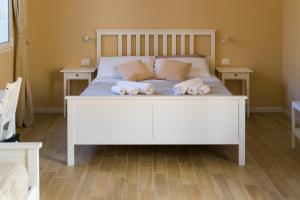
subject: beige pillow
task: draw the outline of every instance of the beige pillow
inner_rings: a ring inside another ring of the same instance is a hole
[[[118,72],[120,73],[123,79],[131,81],[140,81],[144,80],[149,79],[153,76],[153,73],[149,71],[147,67],[143,64],[141,60],[135,60],[137,61],[132,61],[122,64],[118,66],[117,67]]]
[[[155,65],[155,70],[156,76],[158,79],[162,79],[174,81],[181,81],[186,80],[188,74],[192,64],[190,63],[180,62],[180,61],[164,59],[165,60],[158,60]]]

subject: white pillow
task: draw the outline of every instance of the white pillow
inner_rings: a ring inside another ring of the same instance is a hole
[[[132,61],[141,60],[143,64],[145,64],[149,70],[153,75],[154,71],[154,57],[152,56],[119,56],[115,57],[101,57],[100,60],[98,70],[97,78],[121,78],[121,76],[119,72],[117,71],[116,67],[122,64]]]
[[[192,65],[188,75],[187,78],[206,77],[210,77],[210,72],[207,58],[195,57],[171,57],[169,58],[157,58],[156,61],[165,60],[174,60],[189,63],[193,64]]]

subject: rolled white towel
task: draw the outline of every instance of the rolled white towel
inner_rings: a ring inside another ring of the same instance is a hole
[[[131,95],[138,95],[139,91],[139,89],[135,87],[129,86],[128,86],[124,89],[126,90],[126,94]]]
[[[194,78],[196,79],[192,79],[176,84],[175,86],[174,84],[173,90],[175,95],[183,95],[187,93],[188,87],[194,84],[199,83],[202,85],[203,84],[203,80],[200,78]]]
[[[202,82],[198,82],[189,86],[188,85],[187,93],[190,95],[198,95],[198,90],[202,85],[203,87],[203,80]]]
[[[119,95],[125,95],[126,93],[126,89],[124,88],[119,87],[115,85],[116,86],[112,86],[111,89],[112,92]]]
[[[148,95],[153,95],[155,91],[154,88],[154,86],[150,83],[139,82],[125,81],[121,81],[117,82],[117,84],[119,87],[130,87],[137,88],[139,93],[141,94]]]
[[[208,85],[204,85],[198,88],[198,95],[204,95],[209,93],[210,91],[210,87]]]
[[[139,89],[129,81],[120,81],[118,82],[117,82],[116,86],[120,88],[124,88],[126,92],[127,95],[137,95],[139,93]]]

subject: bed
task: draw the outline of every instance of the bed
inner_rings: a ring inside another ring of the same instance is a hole
[[[109,89],[118,79],[95,79],[80,96],[67,96],[68,150],[67,161],[69,166],[75,165],[74,145],[238,145],[239,156],[238,161],[239,165],[245,165],[245,104],[246,96],[232,96],[229,92],[214,75],[215,71],[215,30],[176,29],[158,30],[148,29],[146,30],[97,30],[97,59],[101,62],[102,42],[102,36],[118,36],[118,56],[123,56],[123,37],[126,36],[127,46],[126,56],[131,56],[132,48],[136,49],[135,53],[139,56],[142,51],[142,37],[144,41],[144,55],[148,56],[152,45],[154,57],[159,54],[159,38],[162,38],[162,54],[167,56],[168,48],[168,37],[171,37],[172,45],[172,55],[176,55],[179,49],[181,55],[185,54],[187,45],[191,55],[195,53],[194,40],[196,36],[210,36],[210,55],[209,57],[211,77],[204,81],[213,88],[209,95],[199,96],[172,96],[172,87],[177,82],[156,80],[147,80],[154,85],[156,91],[154,96],[117,96],[112,94]],[[133,35],[135,39],[135,48],[132,43]]]
[[[30,200],[40,200],[39,193],[39,150],[43,144],[39,143],[0,143],[0,195],[1,199],[12,199],[19,200],[23,199]]]
[[[5,90],[0,90],[0,102],[2,100],[4,96]]]

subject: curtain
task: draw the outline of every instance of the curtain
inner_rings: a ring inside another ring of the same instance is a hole
[[[29,126],[33,126],[33,108],[31,92],[29,82],[28,74],[27,41],[27,9],[26,0],[12,0],[13,19],[14,29],[14,41],[15,39],[14,48],[14,75],[15,79],[22,76],[22,82],[16,114],[16,123],[18,127]]]

